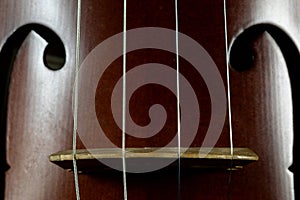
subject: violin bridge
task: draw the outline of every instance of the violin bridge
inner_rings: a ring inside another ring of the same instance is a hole
[[[230,148],[200,148],[194,147],[192,148],[183,148],[181,149],[180,161],[181,169],[212,170],[237,170],[242,168],[246,165],[258,160],[258,155],[248,148],[233,148],[233,155]],[[107,161],[117,162],[122,160],[122,149],[116,148],[102,148],[100,149],[78,149],[76,152],[77,165],[78,171],[85,173],[111,170],[113,170],[104,164]],[[126,148],[126,161],[134,160],[136,164],[141,163],[137,161],[147,162],[156,161],[162,159],[168,159],[171,161],[169,166],[165,169],[173,168],[177,166],[178,162],[176,162],[179,153],[177,148],[154,148]],[[61,151],[50,155],[49,160],[53,163],[71,172],[73,168],[72,157],[73,159],[72,150],[67,150],[65,151]]]

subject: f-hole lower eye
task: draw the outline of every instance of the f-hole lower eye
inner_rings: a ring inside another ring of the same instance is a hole
[[[255,56],[252,48],[248,42],[242,38],[239,38],[234,44],[231,49],[229,61],[232,68],[238,71],[245,71],[252,67],[255,59]]]
[[[12,65],[17,54],[23,42],[30,32],[33,31],[39,35],[48,43],[44,51],[43,59],[44,65],[48,68],[52,70],[57,70],[61,69],[64,65],[66,60],[66,53],[64,45],[62,41],[58,35],[53,31],[47,27],[39,24],[28,24],[19,28],[9,37],[4,45],[1,50],[0,54],[0,58],[3,65]],[[6,67],[9,68],[11,67]]]
[[[44,65],[48,68],[52,70],[57,70],[61,69],[64,65],[66,60],[66,56],[65,53],[64,48],[61,47],[61,44],[51,43],[49,43],[45,49],[43,59]]]

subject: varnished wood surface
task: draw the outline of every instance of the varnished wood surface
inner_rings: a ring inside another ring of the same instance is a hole
[[[1,168],[1,192],[4,199],[75,199],[73,177],[48,161],[48,155],[59,150],[71,148],[73,123],[72,104],[72,92],[74,80],[74,66],[77,1],[39,0],[1,0],[0,5],[0,50],[2,51],[9,37],[23,25],[34,23],[42,25],[54,31],[62,41],[66,50],[66,62],[62,69],[54,71],[46,67],[43,62],[43,52],[47,43],[43,38],[41,33],[31,32],[20,47],[10,72],[7,57],[2,56],[0,62],[1,104],[1,166],[9,165],[11,169]],[[237,199],[254,200],[293,199],[293,177],[288,169],[292,163],[293,138],[296,147],[298,139],[295,133],[299,130],[299,108],[295,94],[297,90],[297,71],[293,65],[298,66],[298,51],[290,50],[291,57],[281,52],[283,48],[274,37],[272,30],[261,26],[262,31],[250,38],[246,37],[247,44],[253,52],[254,60],[246,70],[240,71],[230,68],[230,79],[234,146],[252,148],[261,159],[243,170],[232,173],[230,185],[228,185],[229,174],[221,172],[209,173],[183,173],[181,179],[181,199],[229,199]],[[288,35],[296,47],[300,47],[299,21],[299,0],[283,1],[279,0],[265,1],[227,0],[228,39],[230,46],[234,45],[237,38],[253,25],[264,23],[270,24]],[[179,31],[191,37],[206,49],[218,67],[225,86],[226,78],[223,0],[188,0],[179,2]],[[81,42],[81,62],[92,49],[106,39],[123,31],[123,5],[121,1],[97,0],[82,1]],[[152,26],[175,29],[174,10],[174,1],[169,0],[161,1],[156,0],[150,1],[128,0],[127,29]],[[177,173],[154,173],[147,174],[128,175],[128,195],[130,200],[139,199],[177,199]],[[82,199],[123,199],[122,178],[121,174],[80,175],[79,182]],[[117,145],[121,145],[120,130],[111,122],[109,116],[100,117],[99,113],[111,111],[106,109],[110,104],[108,95],[121,73],[122,57],[112,63],[105,77],[100,80],[95,98],[99,124],[103,125],[109,138]],[[139,97],[149,104],[153,103],[152,99],[160,97],[170,111],[168,128],[169,132],[147,139],[126,138],[128,147],[163,146],[173,137],[176,129],[175,111],[172,107],[175,97],[158,88],[160,92],[141,93]],[[209,93],[201,76],[195,76],[189,64],[181,58],[181,69],[189,69],[185,73],[198,95],[201,112],[200,128],[192,146],[196,147],[201,145],[211,117]],[[128,67],[132,68],[143,63],[154,62],[162,63],[175,68],[175,57],[172,53],[150,50],[143,50],[127,54]],[[217,147],[229,147],[228,121],[227,117],[221,136],[217,142]],[[144,114],[143,101],[135,106],[137,123],[143,124],[147,119]],[[5,91],[7,76],[10,76],[9,95]],[[79,137],[78,148],[85,148]],[[9,96],[6,108],[5,95]],[[293,170],[297,166],[294,157]],[[84,79],[88,82],[89,76]]]

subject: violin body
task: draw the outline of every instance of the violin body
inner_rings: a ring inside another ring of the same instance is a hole
[[[218,138],[212,144],[217,147],[230,147],[230,127],[232,127],[232,136],[233,146],[250,148],[259,155],[259,160],[240,170],[231,172],[214,170],[183,170],[180,175],[180,193],[178,183],[178,171],[164,169],[147,173],[127,173],[127,183],[128,199],[176,199],[180,195],[181,199],[239,199],[254,200],[295,199],[294,188],[297,182],[295,151],[298,139],[295,133],[299,130],[299,110],[296,98],[299,57],[300,30],[298,25],[300,2],[296,0],[285,2],[279,0],[265,1],[226,0],[226,21],[224,15],[224,2],[220,0],[188,0],[178,2],[178,17],[179,39],[187,38],[203,48],[203,56],[216,66],[217,71],[216,78],[209,75],[208,70],[198,71],[189,57],[184,55],[194,55],[193,49],[186,48],[183,42],[179,43],[179,55],[180,75],[184,76],[194,92],[200,112],[195,135],[191,136],[182,135],[183,147],[201,147],[210,126],[220,126]],[[75,66],[77,1],[44,0],[0,0],[0,78],[1,97],[0,101],[1,159],[0,191],[2,199],[75,199],[74,179],[73,174],[65,171],[48,161],[48,156],[57,151],[72,148],[73,120],[73,98],[76,73]],[[115,119],[112,97],[121,102],[122,92],[114,92],[122,77],[122,52],[117,54],[122,47],[122,40],[115,47],[107,49],[107,56],[114,58],[103,69],[100,77],[96,76],[98,72],[97,65],[92,74],[82,72],[88,65],[93,55],[107,43],[123,37],[123,1],[91,0],[82,1],[80,31],[80,61],[81,65],[79,73],[79,112],[77,136],[77,149],[114,147],[118,148],[122,147],[122,130]],[[148,63],[159,63],[171,69],[172,75],[176,75],[176,60],[175,45],[171,49],[145,47],[139,39],[134,37],[135,33],[149,34],[147,26],[163,33],[173,33],[175,43],[175,1],[167,0],[162,1],[156,0],[149,1],[129,0],[127,4],[127,14],[126,19],[128,34],[127,70],[128,74],[128,88],[133,78],[141,82],[148,79],[150,73],[145,72],[138,76],[130,76],[130,72],[138,66],[144,66]],[[177,128],[176,94],[168,89],[150,81],[132,93],[128,108],[135,124],[146,127],[152,120],[148,113],[152,105],[160,104],[165,108],[166,119],[162,129],[155,135],[139,136],[126,134],[126,147],[163,147],[168,145],[176,147],[176,142],[168,143],[176,138]],[[123,199],[123,186],[122,173],[115,170],[94,174],[79,174],[80,199]],[[96,120],[109,140],[95,139],[99,137],[97,130],[88,118],[81,117],[81,113],[87,109],[86,105],[94,109]],[[97,80],[91,103],[85,100],[84,92],[93,79]],[[225,96],[218,98],[221,106],[213,109],[214,103],[212,87],[213,83],[222,85],[216,95],[221,94]],[[227,47],[230,64],[228,80],[226,60]],[[120,117],[122,104],[115,103],[117,113]],[[92,127],[88,133],[82,131],[81,126]],[[176,85],[176,79],[172,78],[170,85]],[[153,41],[162,39],[153,35]],[[138,47],[130,49],[132,43]],[[97,62],[102,63],[102,56]],[[219,124],[212,122],[215,118]],[[228,107],[228,100],[232,108]]]

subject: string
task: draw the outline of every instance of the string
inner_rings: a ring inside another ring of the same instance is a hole
[[[73,163],[74,179],[76,195],[76,200],[80,200],[79,185],[78,178],[78,174],[76,158],[76,138],[77,128],[77,124],[78,118],[77,120],[78,112],[78,78],[79,64],[79,60],[80,40],[80,29],[81,9],[81,0],[78,0],[77,11],[76,39],[76,43],[75,62],[75,73],[74,98],[73,96],[74,100],[73,108],[74,116],[73,121],[74,119],[73,136],[73,144],[72,153]]]
[[[175,34],[176,53],[176,81],[177,109],[177,121],[178,145],[178,153],[177,151],[178,157],[178,200],[180,200],[181,192],[181,149],[181,132],[180,113],[180,89],[179,70],[179,50],[178,27],[178,0],[175,0],[175,30],[176,36]]]
[[[122,149],[122,158],[123,178],[123,186],[124,200],[127,200],[127,190],[126,171],[126,162],[125,158],[126,154],[125,148],[126,146],[125,142],[126,126],[126,116],[125,118],[126,112],[126,49],[127,43],[126,45],[127,39],[127,25],[126,21],[127,17],[127,0],[124,0],[123,11],[123,84],[122,103]]]
[[[224,25],[225,39],[225,43],[226,61],[227,79],[227,84],[228,112],[229,130],[230,149],[231,159],[230,167],[231,169],[233,162],[232,164],[234,154],[233,141],[233,136],[232,119],[231,100],[230,82],[230,78],[229,59],[228,40],[228,36],[227,17],[227,13],[226,0],[224,0],[223,4],[224,8]],[[232,170],[230,169],[229,173],[228,182],[228,189],[227,198],[230,199],[230,189],[232,174]]]

